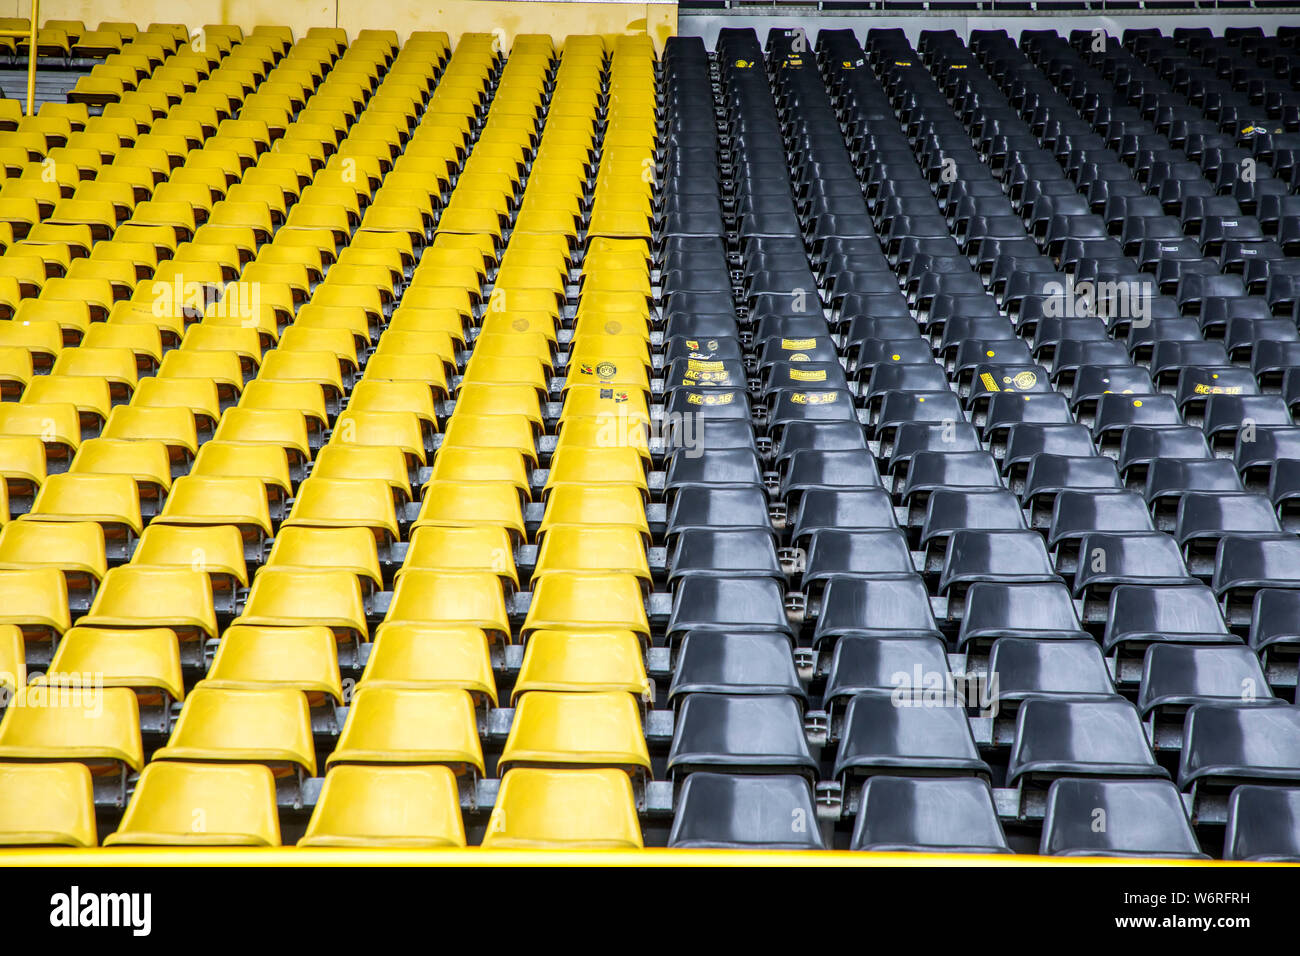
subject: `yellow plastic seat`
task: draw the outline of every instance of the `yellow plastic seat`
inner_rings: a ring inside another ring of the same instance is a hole
[[[0,348],[0,399],[7,400],[17,399],[28,385],[33,375],[31,356],[27,350],[16,348]]]
[[[651,575],[643,538],[636,528],[628,526],[605,526],[561,525],[550,528],[539,549],[533,574],[534,582],[552,573],[598,573],[631,574],[640,579],[647,590],[651,587]]]
[[[36,377],[25,389],[20,403],[24,405],[36,405],[48,407],[62,407],[70,403],[77,409],[83,437],[95,436],[103,428],[112,407],[111,387],[103,379],[86,376],[51,374]]]
[[[634,447],[603,447],[587,448],[568,446],[556,449],[552,455],[549,473],[543,495],[549,495],[554,489],[568,485],[588,486],[599,485],[631,485],[648,497],[649,491],[642,457]]]
[[[437,411],[429,389],[419,382],[372,381],[367,378],[360,381],[354,386],[348,405],[349,412],[399,412],[413,414],[419,419],[426,443],[438,429]]]
[[[578,386],[565,391],[560,421],[565,429],[576,419],[593,418],[612,432],[610,438],[619,438],[623,433],[613,429],[622,429],[634,435],[632,425],[637,424],[650,425],[650,416],[646,395],[638,390],[617,388],[607,389],[596,386]]]
[[[400,535],[389,483],[379,478],[359,479],[327,478],[313,475],[302,482],[289,516],[284,523],[284,527],[367,527],[382,545],[397,541]]]
[[[97,845],[92,778],[88,769],[80,763],[0,763],[0,846],[51,846],[92,847]]]
[[[467,691],[472,695],[477,706],[497,705],[497,693],[491,665],[488,638],[481,629],[465,626],[442,626],[386,623],[377,627],[375,640],[360,686],[389,686],[415,689],[424,688],[451,687]]]
[[[494,639],[510,643],[510,628],[501,579],[493,572],[461,572],[412,569],[404,572],[396,582],[392,600],[384,622],[394,623],[466,625],[483,629]]]
[[[176,480],[164,506],[154,523],[187,526],[231,525],[238,528],[246,544],[260,553],[262,539],[273,534],[264,489],[255,477],[240,478],[187,475]]]
[[[224,412],[214,434],[214,440],[252,444],[271,444],[283,448],[288,458],[290,469],[295,472],[311,459],[312,453],[305,416],[299,410],[256,408],[237,406]]]
[[[111,569],[105,576],[89,613],[80,619],[79,624],[87,626],[111,627],[164,627],[174,629],[182,639],[218,636],[212,592],[206,575],[199,571],[182,568],[161,568],[127,565]]]
[[[226,629],[203,685],[219,688],[261,689],[271,687],[289,687],[307,694],[309,702],[329,700],[340,704],[345,701],[339,668],[337,642],[329,628],[318,625],[284,626],[260,626],[234,625]]]
[[[505,773],[482,843],[485,849],[641,849],[643,845],[634,792],[628,775],[622,771],[599,769],[563,770],[516,768]]]
[[[424,464],[426,459],[423,436],[420,420],[414,412],[388,411],[355,411],[349,408],[338,416],[330,440],[331,445],[358,445],[364,447],[395,447],[401,450],[412,469]]]
[[[431,474],[432,481],[475,482],[479,481],[496,482],[508,482],[515,486],[523,499],[528,500],[531,496],[529,477],[524,455],[512,448],[489,448],[444,446],[436,456]]]
[[[455,774],[445,766],[369,766],[344,764],[332,767],[326,776],[320,797],[299,847],[462,847],[466,845]]]
[[[130,689],[79,685],[68,686],[46,683],[29,686],[17,693],[0,721],[0,762],[21,761],[43,762],[72,761],[86,765],[93,775],[110,774],[124,776],[126,769],[139,771],[144,764],[136,695]]]
[[[330,528],[287,525],[276,535],[265,564],[266,568],[283,569],[329,569],[344,570],[354,574],[362,581],[364,593],[383,589],[383,580],[379,565],[375,536],[366,528],[337,527]]]
[[[356,575],[340,570],[324,570],[262,569],[255,577],[243,613],[232,623],[256,626],[288,626],[321,625],[329,627],[340,641],[352,643],[369,640],[362,591]]]
[[[245,379],[256,376],[262,353],[262,339],[257,329],[247,325],[214,325],[201,322],[190,326],[186,331],[181,348],[187,351],[201,351],[232,352],[239,356]]]
[[[425,486],[421,508],[412,529],[428,526],[447,527],[471,527],[488,526],[505,528],[515,541],[522,541],[526,535],[522,507],[517,489],[513,484],[499,482],[451,482],[437,481]]]
[[[654,700],[654,686],[647,677],[644,662],[644,647],[638,635],[628,631],[583,631],[543,630],[532,633],[526,646],[520,672],[512,696],[513,702],[528,691],[575,692],[616,692],[630,694],[646,703]]]
[[[652,461],[649,444],[650,429],[647,418],[641,419],[631,416],[608,416],[566,419],[561,417],[553,456],[563,450],[568,454],[590,450],[629,449],[635,452],[643,467],[648,468]],[[630,484],[640,484],[634,480]]]
[[[247,586],[248,579],[244,543],[239,528],[232,525],[198,525],[190,526],[166,524],[156,519],[142,534],[130,563],[135,567],[178,568],[200,571],[207,574],[215,594],[221,592],[230,595],[237,585]]]
[[[372,764],[445,765],[459,776],[465,775],[482,776],[485,771],[473,699],[467,691],[449,688],[412,689],[379,685],[369,686],[359,685],[354,695],[347,719],[335,749],[326,761],[329,769],[342,764]]]
[[[69,682],[77,675],[95,674],[105,687],[125,687],[135,691],[141,704],[184,700],[185,696],[178,640],[176,633],[167,628],[111,629],[77,626],[64,633],[43,680],[56,684]]]
[[[274,382],[255,379],[248,383],[240,397],[239,409],[264,409],[297,412],[302,418],[311,446],[328,427],[329,418],[323,393],[317,384],[306,382]]]
[[[0,477],[3,481],[10,502],[20,498],[30,500],[46,477],[44,444],[37,437],[8,437],[0,436]]]
[[[488,449],[513,449],[525,456],[533,467],[537,466],[538,460],[532,423],[526,416],[473,416],[465,414],[454,414],[450,419],[444,433],[443,448]]]
[[[155,761],[145,767],[117,831],[105,837],[104,846],[280,846],[280,837],[274,776],[267,767],[255,764],[202,764]]]
[[[33,371],[48,372],[63,347],[63,332],[58,323],[50,320],[0,321],[0,347],[22,349],[28,353]]]
[[[14,624],[2,624],[0,628],[0,688],[10,695],[14,692],[23,688],[27,682],[25,641],[22,629]]]
[[[129,479],[136,499],[136,508],[142,513],[155,514],[171,485],[171,468],[167,447],[160,441],[130,441],[97,438],[83,442],[68,470],[69,475],[84,476],[88,475],[123,476]],[[136,530],[126,521],[117,522],[108,510],[94,517],[103,527],[110,541],[120,545],[125,544]],[[104,489],[95,488],[96,493],[103,493]]]
[[[268,687],[251,690],[208,686],[201,681],[188,696],[168,743],[154,754],[153,761],[169,761],[264,764],[278,775],[296,772],[315,776],[316,763],[307,697],[301,691],[288,687]]]
[[[640,582],[633,574],[601,573],[544,574],[535,584],[531,604],[522,629],[525,636],[535,630],[550,629],[599,630],[630,630],[649,639],[650,634]]]
[[[492,416],[524,416],[535,429],[540,430],[544,422],[537,391],[528,385],[483,385],[468,383],[462,386],[456,397],[456,411],[471,416],[481,418]]]
[[[510,535],[506,528],[483,525],[471,527],[420,526],[413,532],[404,563],[397,573],[398,577],[411,570],[462,571],[488,571],[498,575],[515,588],[519,584]]]
[[[216,385],[220,401],[224,405],[237,401],[243,387],[244,379],[240,357],[233,352],[198,351],[175,349],[165,354],[157,374],[158,379],[203,379]]]
[[[437,355],[426,355],[413,358],[394,354],[380,355],[371,355],[366,367],[365,380],[371,382],[413,382],[421,384],[435,400],[444,399],[450,394],[445,364]]]
[[[153,377],[142,378],[131,402],[133,407],[149,409],[160,408],[178,408],[186,410],[193,416],[196,436],[210,437],[221,414],[218,389],[213,382],[201,379],[172,379],[164,380]]]
[[[104,535],[100,526],[92,522],[57,522],[25,520],[10,523],[0,530],[0,569],[55,568],[63,572],[69,593],[82,593],[88,601],[95,587],[107,571],[107,562]]]
[[[391,490],[395,507],[402,508],[412,499],[412,492],[407,461],[400,448],[383,446],[365,446],[330,443],[321,449],[312,471],[313,479],[378,479],[387,483]]]
[[[19,627],[25,641],[56,639],[69,628],[71,624],[67,591],[63,575],[56,567],[0,570],[0,625],[13,625]]]
[[[638,489],[631,485],[561,485],[552,490],[548,496],[538,532],[538,542],[542,541],[551,528],[562,525],[620,525],[634,527],[649,541],[649,526],[646,518],[644,498]]]
[[[88,474],[70,473],[48,476],[37,494],[27,520],[70,522],[94,522],[100,525],[108,541],[129,540],[140,533],[143,525],[136,483],[130,476],[119,474]]]
[[[194,417],[188,409],[172,407],[144,407],[125,405],[113,408],[100,434],[103,439],[160,441],[166,446],[175,472],[187,470],[198,448],[197,430]]]
[[[128,348],[136,356],[138,371],[151,376],[161,361],[163,349],[161,332],[158,327],[144,324],[109,324],[105,322],[92,324],[82,341],[81,346],[92,348]],[[74,264],[91,263],[90,259],[80,259]],[[114,266],[127,264],[99,263]]]
[[[41,440],[45,451],[46,467],[55,462],[70,461],[80,444],[82,431],[81,420],[76,404],[67,403],[34,405],[19,403],[5,402],[0,404],[0,436],[11,438],[22,437],[35,437]]]
[[[557,692],[530,692],[519,697],[512,726],[500,759],[499,770],[504,773],[517,766],[615,766],[643,780],[651,774],[650,760],[641,724],[640,711],[634,696],[621,692]]]
[[[334,353],[323,351],[295,351],[291,352],[275,349],[264,354],[259,379],[265,381],[314,382],[324,391],[327,403],[333,403],[336,408],[343,395],[343,384],[338,358]]]
[[[278,519],[284,516],[286,498],[293,492],[287,454],[281,446],[270,444],[252,444],[212,440],[204,444],[190,471],[191,476],[233,477],[237,478],[252,477],[261,482],[266,495],[270,514]]]

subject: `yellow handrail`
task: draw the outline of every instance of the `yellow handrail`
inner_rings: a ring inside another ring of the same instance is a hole
[[[21,38],[25,36],[29,36],[27,93],[26,100],[26,116],[34,116],[34,102],[35,80],[37,53],[36,54],[39,11],[39,0],[32,0],[32,7],[29,32],[4,30],[0,30],[0,37]]]

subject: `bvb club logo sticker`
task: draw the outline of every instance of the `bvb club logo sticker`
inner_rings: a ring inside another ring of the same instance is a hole
[[[613,377],[617,372],[617,366],[611,362],[605,361],[596,365],[595,372],[598,377],[606,379]]]
[[[1012,381],[1015,387],[1020,390],[1028,390],[1033,388],[1037,382],[1036,374],[1032,371],[1024,370],[1015,375]]]

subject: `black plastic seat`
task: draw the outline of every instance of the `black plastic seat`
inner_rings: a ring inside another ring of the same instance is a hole
[[[1300,591],[1274,588],[1264,588],[1257,591],[1254,598],[1249,629],[1249,642],[1251,647],[1260,657],[1261,663],[1267,666],[1270,659],[1292,660],[1300,655]]]
[[[676,848],[717,849],[818,850],[825,848],[817,823],[811,788],[807,780],[797,775],[742,775],[727,773],[695,772],[686,777],[678,797],[668,846]]]
[[[881,691],[863,691],[852,697],[846,707],[840,741],[834,764],[834,775],[845,786],[845,797],[849,798],[855,780],[878,775],[974,776],[988,780],[992,774],[975,745],[962,702],[936,706],[934,702],[924,702],[924,688],[913,688],[910,694]]]
[[[1262,862],[1300,862],[1300,789],[1250,784],[1235,787],[1229,796],[1223,859]]]
[[[791,626],[786,615],[781,585],[771,578],[691,577],[682,581],[675,590],[672,609],[667,628],[668,643],[674,644],[690,630],[762,630],[775,631],[793,639]]]
[[[899,527],[889,494],[879,487],[861,490],[810,489],[802,494],[792,523],[793,529],[791,538],[794,548],[806,547],[810,536],[821,529],[837,529],[847,531],[880,530]]]
[[[856,578],[894,575],[910,573],[916,570],[905,537],[901,531],[894,529],[863,531],[850,531],[838,529],[823,529],[813,533],[808,543],[805,565],[802,574],[802,588],[810,595],[818,593],[830,579],[844,577]]]
[[[745,529],[758,529],[770,532],[771,526],[767,497],[760,485],[753,485],[746,487],[713,487],[705,485],[693,485],[680,488],[669,507],[666,524],[666,537],[670,542],[682,532],[692,529],[726,528],[730,530]]]
[[[1029,510],[1031,527],[1042,529],[1051,527],[1056,513],[1055,504],[1061,494],[1101,496],[1110,491],[1120,492],[1124,489],[1115,462],[1111,459],[1093,454],[1078,456],[1039,454],[1031,458],[1020,497]]]
[[[1185,559],[1192,573],[1208,578],[1213,573],[1218,542],[1226,535],[1272,535],[1284,533],[1269,497],[1261,494],[1245,493],[1208,493],[1192,492],[1180,497],[1173,536],[1184,549]]]
[[[1223,605],[1229,625],[1243,625],[1249,622],[1255,592],[1262,588],[1300,588],[1300,578],[1295,571],[1300,565],[1300,538],[1289,534],[1268,536],[1247,536],[1227,535],[1220,538],[1211,585]]]
[[[962,529],[954,531],[950,537],[938,586],[940,593],[948,595],[950,616],[964,603],[966,590],[977,581],[992,581],[1009,584],[1020,583],[1060,583],[1040,534],[1032,531],[995,531]]]
[[[1176,717],[1180,723],[1187,707],[1199,702],[1257,700],[1272,699],[1273,694],[1257,658],[1250,648],[1242,644],[1223,646],[1190,645],[1168,642],[1150,644],[1146,652],[1137,704],[1142,715],[1160,718]]]
[[[677,782],[696,771],[762,774],[793,774],[815,781],[818,766],[808,750],[801,713],[796,699],[782,695],[731,695],[697,693],[684,696],[680,704],[674,734],[667,761],[667,772]]]
[[[1158,532],[1117,534],[1104,531],[1086,534],[1079,542],[1079,559],[1074,578],[1074,594],[1085,599],[1084,621],[1096,620],[1108,604],[1110,589],[1119,584],[1167,586],[1197,583],[1189,572],[1177,544],[1171,536]]]
[[[1011,637],[1035,640],[1072,640],[1089,638],[1080,623],[1075,607],[1065,586],[1059,583],[1008,583],[984,581],[973,583],[967,591],[957,646],[968,653],[983,653],[998,639]]]
[[[671,586],[687,577],[708,576],[727,576],[768,577],[783,582],[784,574],[777,556],[774,539],[770,532],[759,529],[736,530],[730,529],[701,529],[683,530],[678,534],[668,562],[668,581]]]
[[[1134,777],[1168,779],[1169,773],[1155,761],[1135,707],[1121,696],[1086,699],[1031,697],[1020,704],[1007,774],[1007,786],[1042,785],[1061,777]]]
[[[1226,792],[1243,783],[1266,783],[1283,786],[1300,784],[1300,707],[1279,703],[1239,703],[1199,703],[1189,709],[1185,720],[1177,783],[1181,791],[1191,791],[1196,805],[1203,796]]]
[[[1061,490],[1056,496],[1047,526],[1047,546],[1054,554],[1055,567],[1061,575],[1072,575],[1077,571],[1079,562],[1079,543],[1085,535],[1094,532],[1155,532],[1156,527],[1142,497],[1135,492],[1119,490],[1083,491],[1085,490]]]
[[[1177,788],[1167,780],[1124,780],[1058,779],[1049,788],[1039,851],[1041,855],[1188,858],[1206,858],[1193,832]]]
[[[942,634],[934,617],[924,580],[919,574],[860,579],[848,578],[832,579],[823,592],[814,634],[814,645],[828,645],[840,637],[851,634],[874,636],[933,637],[942,640]]]
[[[946,687],[951,674],[944,644],[934,637],[920,636],[907,637],[847,635],[836,642],[827,674],[826,686],[823,696],[824,706],[831,716],[831,736],[839,737],[839,718],[849,698],[862,691],[891,690],[924,686],[938,680]]]
[[[745,448],[710,448],[706,447],[691,453],[685,449],[673,455],[666,470],[665,487],[670,497],[688,487],[741,488],[748,486],[762,486],[762,474],[757,456],[752,450]],[[706,426],[704,433],[710,432]]]
[[[778,492],[790,508],[796,508],[802,494],[811,489],[844,490],[863,490],[880,486],[880,479],[873,456],[867,448],[841,451],[798,450],[791,455]]]
[[[1240,641],[1228,629],[1212,590],[1201,584],[1165,587],[1123,584],[1112,589],[1102,646],[1104,653],[1142,654],[1150,643],[1168,641],[1184,644],[1222,644]]]
[[[688,694],[705,693],[744,695],[778,694],[790,696],[802,702],[807,698],[797,674],[788,637],[775,632],[713,631],[690,631],[681,640],[668,697],[671,704]]]
[[[1011,852],[1007,844],[988,783],[977,778],[955,778],[903,777],[876,775],[863,785],[850,848],[854,850],[886,852],[925,852],[999,854]]]

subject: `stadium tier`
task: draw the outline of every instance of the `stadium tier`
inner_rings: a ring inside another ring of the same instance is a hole
[[[63,97],[26,116],[17,98],[0,99],[0,551],[0,844],[9,847],[188,847],[782,850],[834,859],[833,850],[1300,860],[1300,330],[1300,30],[983,31],[813,30],[722,28],[711,50],[702,37],[580,36],[355,32],[53,20],[35,34],[38,57],[80,64]],[[11,35],[0,51],[17,68],[32,41]]]

